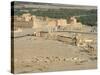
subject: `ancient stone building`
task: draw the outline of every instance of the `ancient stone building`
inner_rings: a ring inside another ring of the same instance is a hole
[[[45,17],[41,17],[33,15],[32,18],[33,23],[33,27],[31,28],[42,28],[46,26],[48,22],[47,21]]]
[[[76,24],[77,22],[77,20],[74,16],[70,18],[70,24]]]
[[[47,25],[52,26],[56,26],[57,24],[57,20],[55,19],[50,19],[49,18],[48,23]]]
[[[32,16],[30,13],[26,13],[22,15],[22,19],[23,17],[25,21],[29,22],[31,20]]]
[[[22,28],[23,29],[23,28],[32,28],[32,20],[31,20],[31,15],[28,14],[23,14],[22,16],[14,16],[13,20],[14,19],[14,30],[18,29],[18,28]],[[28,18],[27,17],[28,17]],[[27,19],[26,19],[27,18]]]
[[[57,25],[60,26],[66,26],[67,24],[67,20],[65,19],[58,19],[57,21]]]

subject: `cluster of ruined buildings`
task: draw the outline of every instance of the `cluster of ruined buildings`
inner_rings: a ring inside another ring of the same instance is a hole
[[[68,19],[61,19],[63,18],[59,19],[46,17],[31,15],[30,13],[26,13],[20,16],[13,16],[12,20],[13,18],[14,20],[14,30],[16,30],[18,28],[42,28],[46,26],[60,26],[65,27],[69,26],[78,27],[82,25],[79,21],[78,23],[77,20],[74,16],[70,17],[69,21]]]
[[[50,35],[45,37],[48,38],[52,39],[52,38],[60,41],[70,43],[75,42],[77,46],[89,46],[86,44],[91,44],[92,42],[92,44],[96,42],[96,39],[94,37],[96,37],[96,36],[95,34],[93,38],[93,36],[92,34],[89,35],[88,33],[86,37],[86,34],[83,35],[82,33],[82,35],[79,33],[76,34],[75,32],[75,35],[72,33],[67,33],[67,36],[63,36],[58,34],[58,35],[53,34],[51,35],[51,33],[52,29],[58,27],[56,26],[67,27],[67,28],[71,27],[76,28],[74,27],[79,28],[83,27],[81,26],[83,25],[79,22],[77,22],[77,19],[73,16],[68,19],[70,20],[66,19],[62,19],[62,18],[60,19],[45,17],[38,16],[32,15],[28,13],[26,14],[24,14],[20,16],[13,16],[12,20],[13,18],[14,20],[14,30],[11,31],[18,32],[22,32],[23,29],[28,28],[36,29],[39,31],[35,31],[33,34],[36,36],[41,36],[43,35],[44,36],[48,34],[40,33],[42,27],[43,28],[47,27],[49,28],[48,31],[50,34]],[[94,54],[95,49],[96,51],[96,48],[92,47],[90,47],[94,50],[92,53]],[[74,35],[74,39],[73,36]],[[91,51],[90,49],[89,50]]]

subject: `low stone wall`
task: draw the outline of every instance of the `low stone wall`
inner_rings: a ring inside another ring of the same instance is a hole
[[[20,21],[15,21],[14,23],[14,27],[17,28],[32,28],[33,24],[32,26],[32,22]]]
[[[72,44],[72,42],[73,42],[71,37],[61,36],[63,35],[57,35],[57,40],[65,43]]]

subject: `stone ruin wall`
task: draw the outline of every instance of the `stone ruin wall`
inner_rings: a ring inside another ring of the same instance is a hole
[[[55,26],[62,26],[66,27],[67,26],[71,26],[76,27],[74,26],[78,27],[82,24],[80,23],[78,23],[75,17],[71,17],[69,20],[71,21],[67,22],[67,19],[58,19],[46,17],[41,17],[29,14],[29,13],[26,14],[24,14],[20,16],[14,16],[14,27],[17,28],[15,27],[26,28],[40,28],[46,26],[52,26],[50,25]]]

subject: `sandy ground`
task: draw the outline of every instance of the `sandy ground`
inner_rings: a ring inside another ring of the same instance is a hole
[[[89,69],[93,69],[97,68],[97,62],[95,58],[94,59],[91,57],[94,57],[88,54],[88,53],[83,50],[83,48],[64,43],[56,40],[47,39],[39,37],[31,36],[25,36],[27,37],[15,38],[14,39],[14,59],[15,73],[19,73],[34,72],[41,72],[54,71],[71,70],[76,70]]]

